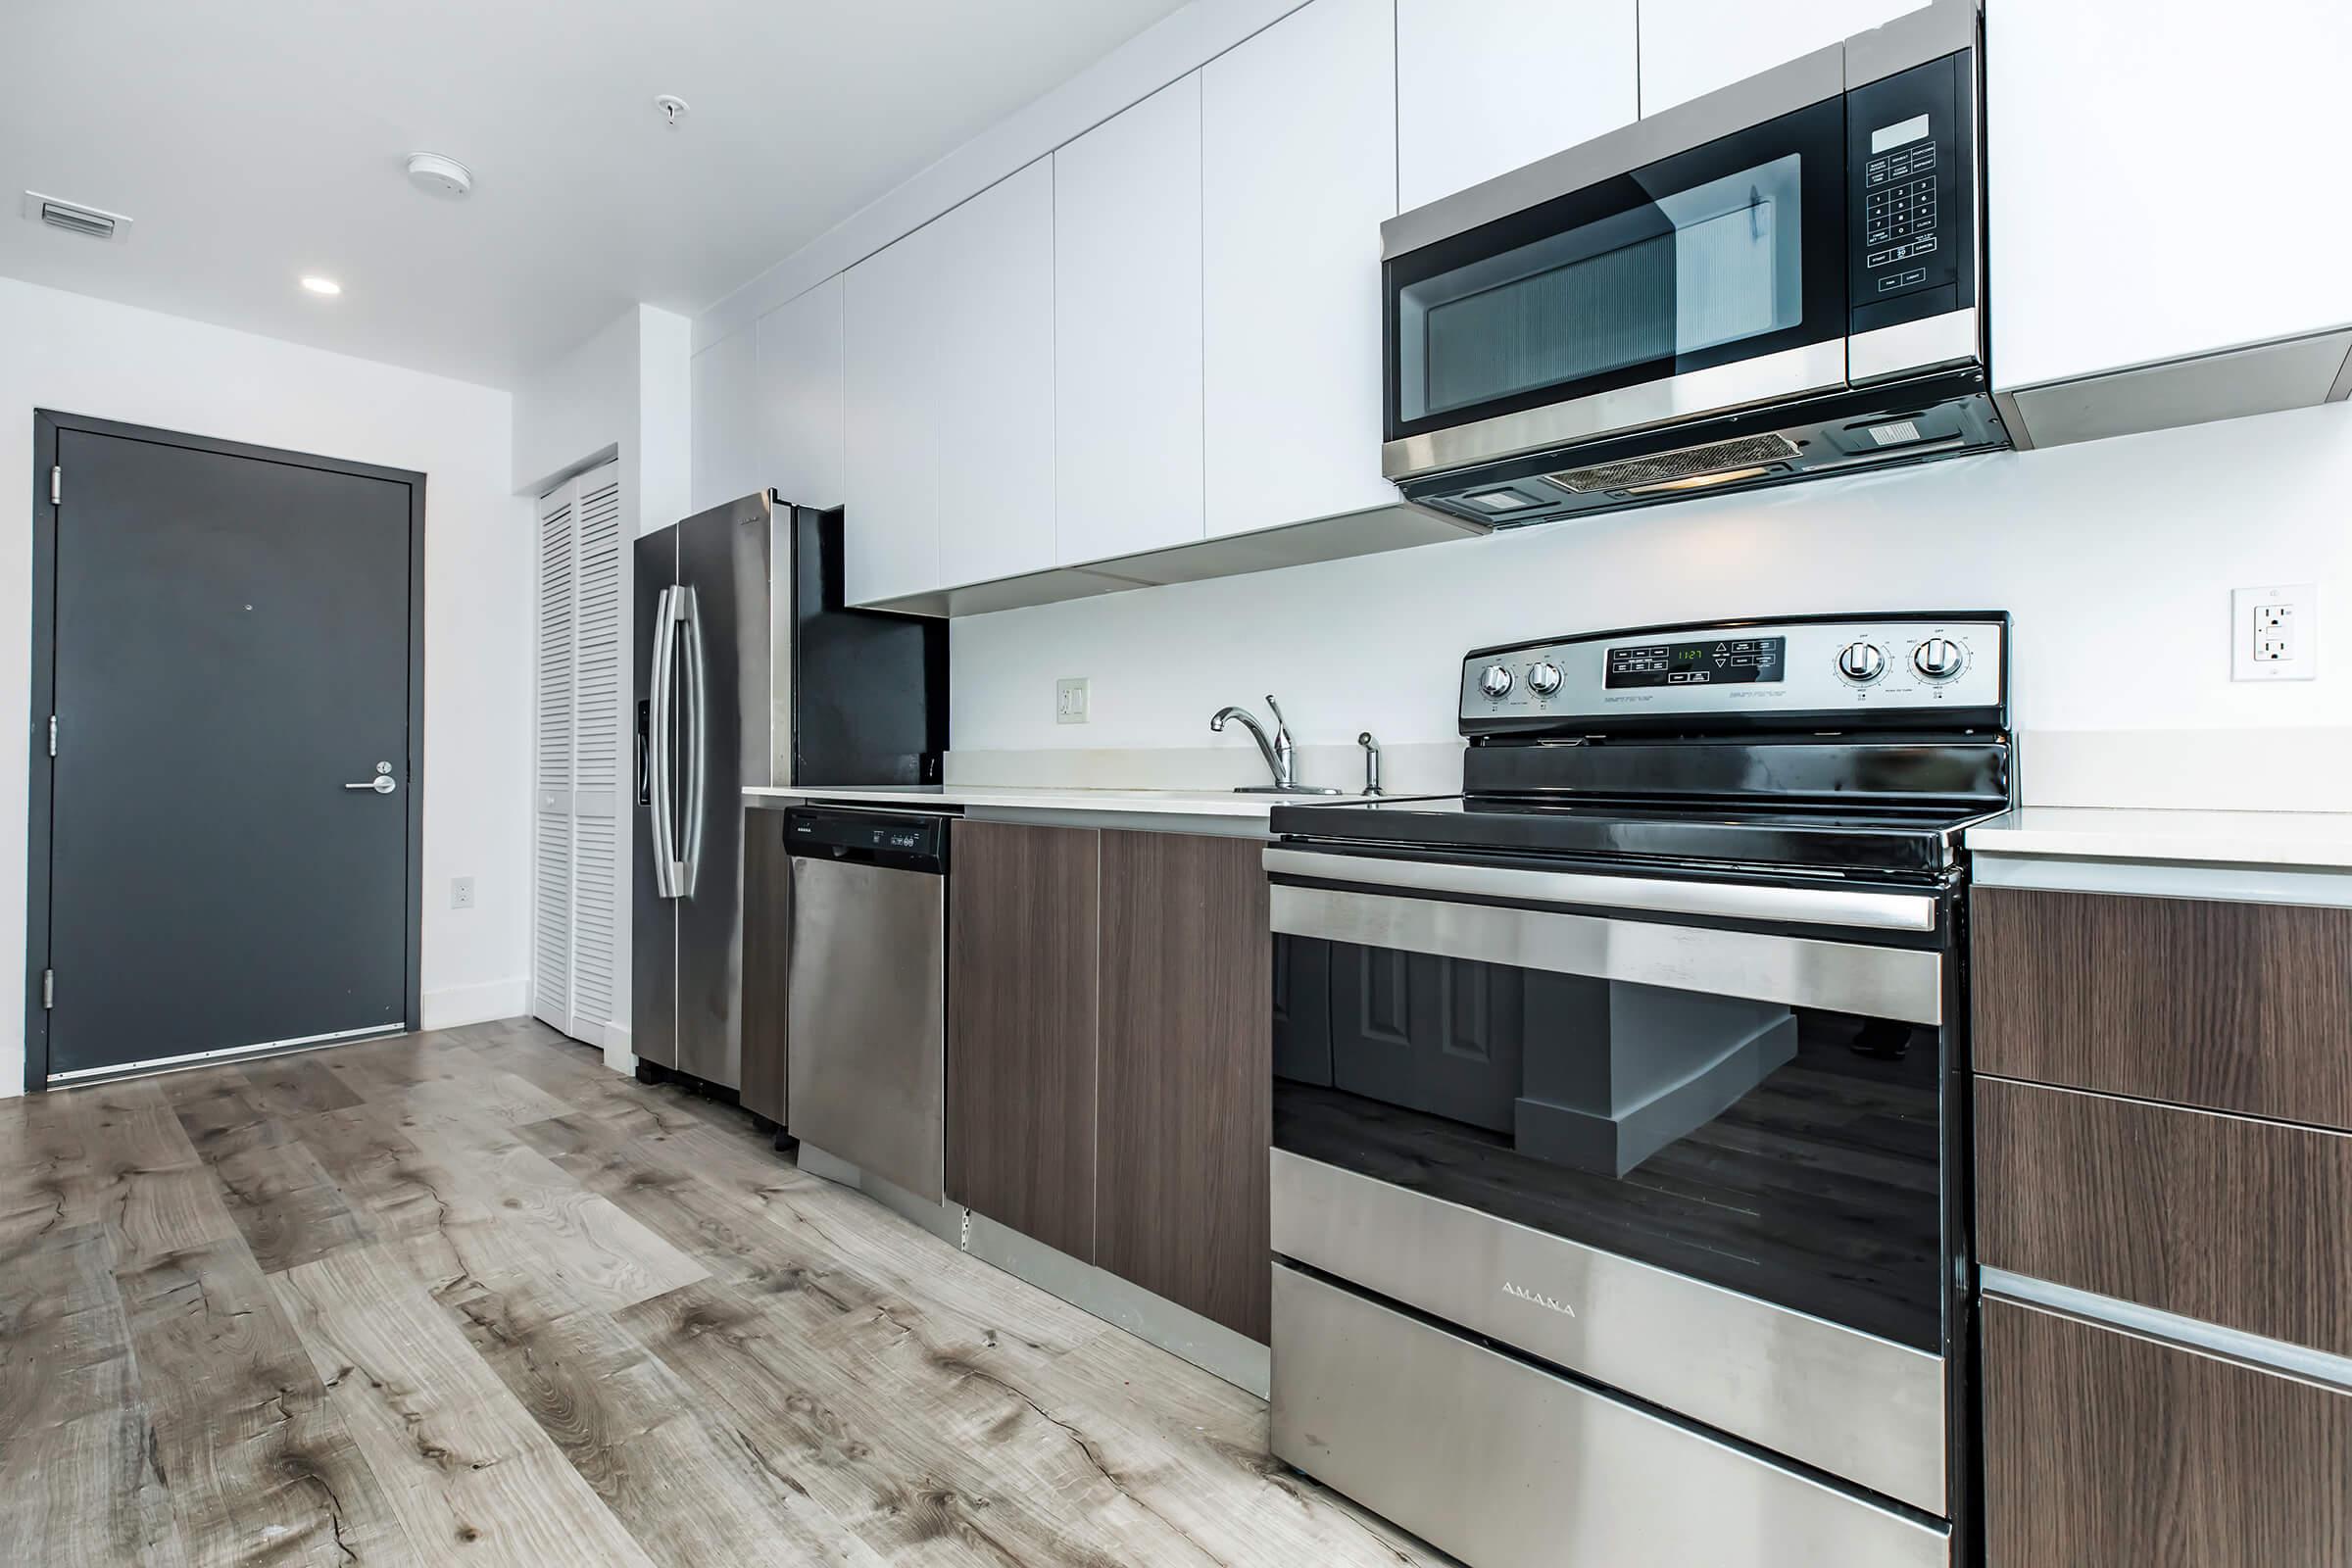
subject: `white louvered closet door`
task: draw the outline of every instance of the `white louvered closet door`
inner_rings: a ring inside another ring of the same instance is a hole
[[[624,691],[623,560],[616,465],[606,465],[559,487],[540,502],[533,1012],[572,1037],[602,1046],[615,1017],[622,865],[619,846]]]

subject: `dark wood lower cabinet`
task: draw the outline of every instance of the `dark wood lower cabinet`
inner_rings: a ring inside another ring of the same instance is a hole
[[[1977,1089],[1979,1259],[1984,1265],[2340,1355],[2352,1356],[2352,1135],[2058,1089],[1980,1078]]]
[[[1098,1264],[1257,1341],[1270,1333],[1269,1158],[1271,1123],[1271,991],[1268,897],[1259,841],[1200,835],[1112,831],[1102,834],[1101,1052],[1097,1250]]]
[[[1971,894],[1975,1055],[1978,1070],[2000,1076],[2352,1130],[2352,909],[1979,886]]]
[[[1999,1299],[1986,1299],[1983,1315],[1987,1568],[2312,1568],[2352,1562],[2352,1395]]]
[[[1101,836],[1095,830],[958,821],[954,830],[950,895],[947,1197],[1083,1261],[1095,1261],[1097,1225],[1098,890]]]
[[[783,835],[784,812],[765,808],[745,810],[742,1002],[742,1043],[739,1101],[743,1107],[781,1125],[787,1121],[787,1008],[790,932],[790,867]]]

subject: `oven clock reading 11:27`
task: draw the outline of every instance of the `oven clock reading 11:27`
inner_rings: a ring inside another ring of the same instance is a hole
[[[1725,638],[1610,648],[1608,654],[1605,682],[1608,689],[1708,684],[1777,682],[1785,677],[1786,637]]]

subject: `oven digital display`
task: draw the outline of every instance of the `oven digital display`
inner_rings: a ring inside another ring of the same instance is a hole
[[[1608,652],[1605,680],[1607,690],[1684,685],[1775,682],[1785,679],[1786,637],[1748,639],[1728,637],[1701,641],[1611,647]]]

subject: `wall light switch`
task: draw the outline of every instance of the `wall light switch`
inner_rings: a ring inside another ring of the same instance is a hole
[[[2232,591],[2231,635],[2232,680],[2306,680],[2317,676],[2317,587],[2311,583],[2239,588]]]
[[[1085,724],[1089,717],[1089,681],[1085,678],[1063,678],[1056,682],[1056,722],[1062,724]]]
[[[475,878],[471,876],[453,877],[450,886],[450,906],[454,909],[467,909],[475,906]]]

